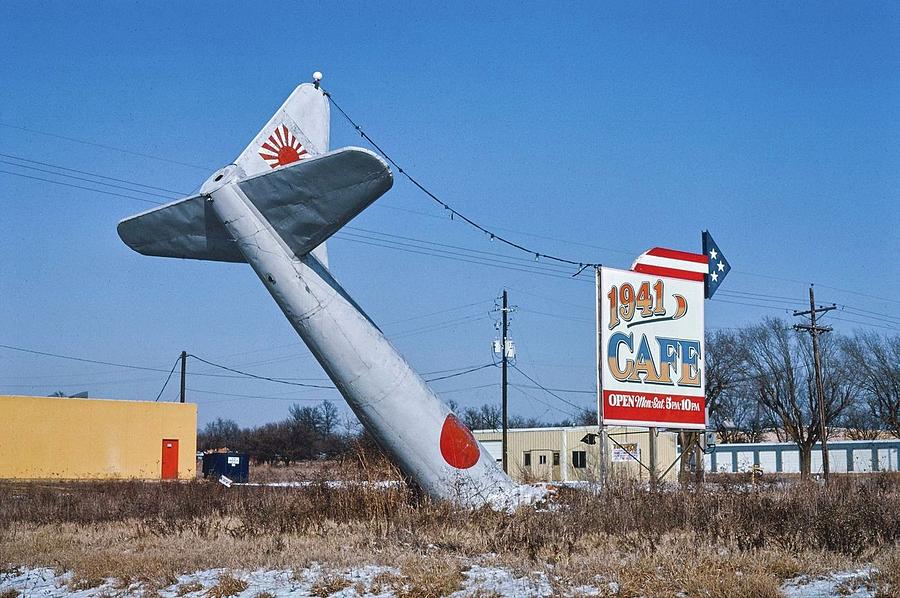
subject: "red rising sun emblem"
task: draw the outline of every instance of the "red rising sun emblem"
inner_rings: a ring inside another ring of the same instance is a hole
[[[260,157],[268,163],[273,169],[277,167],[298,161],[308,154],[307,151],[288,128],[287,126],[282,124],[274,130],[265,143],[263,143],[259,152]]]

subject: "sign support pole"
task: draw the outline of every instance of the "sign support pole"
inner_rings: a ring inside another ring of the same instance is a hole
[[[649,470],[650,488],[654,493],[657,489],[658,479],[657,448],[657,427],[649,427],[649,441],[648,445],[649,451]]]

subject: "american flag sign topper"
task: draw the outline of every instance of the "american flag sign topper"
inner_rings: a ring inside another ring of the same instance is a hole
[[[704,357],[704,284],[708,263],[704,255],[659,248],[654,248],[639,257],[630,271],[602,268],[597,270],[600,387],[600,408],[603,425],[622,425],[693,429],[706,428]]]

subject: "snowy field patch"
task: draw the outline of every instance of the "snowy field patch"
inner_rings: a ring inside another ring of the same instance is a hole
[[[808,598],[831,597],[860,598],[872,598],[876,595],[873,577],[875,570],[867,568],[853,571],[836,572],[823,576],[816,577],[802,576],[789,580],[782,585],[780,589],[786,598]]]
[[[410,590],[402,573],[398,568],[372,565],[345,569],[327,569],[317,564],[297,571],[284,570],[231,571],[223,569],[211,569],[178,576],[175,582],[163,587],[153,586],[145,582],[136,582],[126,586],[119,579],[106,579],[87,582],[78,579],[71,573],[58,574],[51,568],[13,568],[0,574],[0,594],[14,590],[22,597],[55,598],[106,598],[118,596],[159,596],[163,598],[199,598],[211,595],[243,598],[329,596],[335,598],[391,598]],[[463,598],[471,596],[501,596],[541,598],[557,595],[546,574],[538,571],[525,575],[518,575],[504,568],[472,565],[463,575],[462,589],[450,594],[451,598]],[[780,588],[785,598],[829,598],[834,597],[871,598],[875,596],[874,569],[866,568],[852,571],[837,572],[817,577],[801,576],[786,581]],[[608,596],[618,594],[618,584],[610,582],[598,586],[582,585],[563,591],[564,596]],[[233,593],[221,593],[223,588],[230,588]]]

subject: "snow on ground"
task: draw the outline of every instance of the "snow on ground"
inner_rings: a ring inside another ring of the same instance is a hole
[[[813,598],[826,597],[875,598],[875,587],[872,577],[876,570],[869,568],[850,571],[836,572],[823,576],[813,578],[802,576],[786,581],[780,588],[786,598]]]
[[[233,595],[239,598],[252,598],[265,593],[278,597],[302,597],[327,594],[322,591],[328,587],[332,598],[390,598],[404,586],[401,572],[395,568],[370,565],[363,567],[331,571],[314,564],[310,567],[296,572],[285,570],[240,572],[212,569],[179,576],[176,583],[155,590],[163,598],[182,596],[189,598],[199,598],[206,595],[225,574],[247,583],[246,588]],[[84,598],[96,598],[114,596],[139,596],[151,589],[137,582],[124,588],[116,579],[104,579],[95,587],[86,588],[80,587],[71,572],[58,575],[51,568],[19,568],[0,574],[0,594],[9,590],[19,591],[22,597],[59,598],[65,597]],[[463,589],[452,594],[452,598],[462,598],[475,595],[492,595],[543,598],[553,594],[545,573],[535,573],[530,576],[520,577],[505,569],[474,566],[464,573]],[[582,587],[579,596],[600,593],[596,588]],[[378,576],[387,576],[391,583],[383,583]],[[338,582],[329,586],[329,580]]]
[[[477,565],[464,572],[465,580],[463,589],[450,595],[454,598],[462,598],[473,595],[496,594],[501,596],[532,597],[544,597],[552,595],[552,589],[545,574],[541,572],[535,573],[529,577],[517,577],[512,573],[504,569],[489,567],[482,567]]]
[[[298,481],[266,482],[235,482],[231,485],[238,486],[261,487],[261,486],[272,487],[290,487],[303,488],[315,486],[323,484],[330,489],[339,489],[353,487],[357,487],[383,489],[394,488],[404,485],[404,482],[396,480],[372,481],[332,480],[321,481],[307,480],[300,480]]]
[[[217,569],[206,570],[178,576],[176,583],[155,590],[163,598],[185,597],[196,598],[206,596],[210,589],[217,585],[223,576],[229,576],[246,583],[245,589],[232,595],[238,598],[252,598],[265,593],[279,597],[303,597],[322,594],[321,590],[332,576],[339,578],[342,582],[334,585],[334,591],[329,595],[338,598],[365,596],[369,598],[387,598],[394,595],[389,589],[382,590],[376,578],[380,575],[400,576],[399,570],[390,567],[368,566],[342,571],[326,571],[316,564],[295,573],[289,570],[262,570],[246,572]],[[23,597],[58,598],[64,597],[85,598],[96,598],[114,596],[140,596],[146,592],[154,596],[147,584],[135,583],[125,587],[116,579],[106,579],[94,587],[81,589],[71,573],[57,574],[50,568],[20,568],[11,572],[0,573],[0,594],[9,590],[17,590]]]
[[[397,568],[372,565],[349,569],[327,570],[317,564],[295,572],[288,570],[227,571],[223,569],[211,569],[178,576],[176,582],[160,589],[137,583],[125,587],[118,579],[104,579],[92,587],[82,584],[69,573],[58,574],[51,568],[16,568],[0,573],[0,594],[12,590],[18,591],[22,597],[53,598],[96,598],[118,596],[158,595],[164,598],[183,596],[190,598],[203,597],[224,578],[232,577],[247,584],[244,589],[231,595],[241,598],[254,598],[260,595],[282,597],[330,596],[334,598],[390,598],[403,588],[403,575]],[[464,574],[463,589],[451,594],[451,598],[490,595],[540,598],[553,596],[553,589],[544,571],[521,576],[502,568],[473,565]],[[875,598],[872,568],[838,572],[814,578],[803,576],[786,581],[780,588],[786,598],[825,598],[832,597]],[[566,594],[581,596],[618,594],[618,584],[610,582],[596,586],[586,585],[571,588]]]
[[[545,483],[535,483],[533,484],[518,484],[510,491],[497,492],[483,497],[484,504],[496,510],[512,512],[522,506],[527,506],[537,504],[552,497],[555,492],[555,484]],[[327,488],[336,489],[348,487],[362,487],[380,489],[387,489],[401,486],[405,482],[399,481],[350,481],[330,480],[322,482],[303,480],[299,481],[277,482],[262,482],[230,483],[235,486],[298,488],[309,487],[323,483]]]

